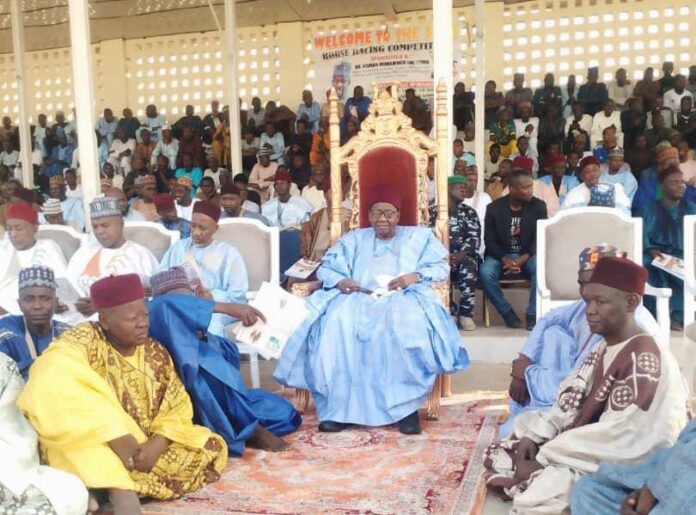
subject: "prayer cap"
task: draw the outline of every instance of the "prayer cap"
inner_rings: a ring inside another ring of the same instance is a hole
[[[191,286],[188,277],[184,268],[176,265],[168,270],[157,273],[150,278],[150,285],[152,296],[155,297],[164,294],[174,289],[191,289]]]
[[[91,219],[95,219],[107,217],[122,216],[122,214],[119,203],[119,199],[112,197],[100,197],[94,199],[90,204],[90,213]]]
[[[67,183],[62,175],[56,175],[51,177],[50,176],[49,183],[51,185],[57,184],[60,185],[64,185]]]
[[[523,170],[529,173],[531,173],[533,169],[533,165],[534,161],[531,158],[523,156],[518,156],[513,159],[512,164],[513,170]]]
[[[154,197],[153,202],[157,211],[164,211],[171,210],[175,209],[175,202],[174,197],[170,194],[159,194]]]
[[[241,191],[239,187],[237,185],[233,184],[228,184],[223,187],[222,187],[220,191],[220,195],[241,195]]]
[[[393,184],[383,183],[374,186],[371,192],[369,204],[370,209],[375,203],[383,202],[391,204],[400,210],[401,208],[401,197],[398,191],[395,191]]]
[[[192,214],[202,214],[212,219],[216,222],[220,219],[221,211],[217,204],[208,200],[203,200],[196,202],[193,206]]]
[[[123,275],[112,275],[101,279],[92,284],[90,291],[90,296],[93,303],[97,310],[105,309],[120,306],[135,301],[144,299],[144,292],[140,277],[136,274],[125,274]]]
[[[140,186],[151,185],[156,185],[156,178],[152,175],[147,175],[139,177],[136,179],[136,183]]]
[[[463,176],[455,175],[457,176],[449,176],[447,181],[448,185],[458,184],[462,184],[466,185],[469,181]]]
[[[549,164],[551,165],[562,164],[560,163],[565,164],[566,162],[566,157],[562,154],[552,154],[549,159]]]
[[[658,168],[668,160],[673,159],[678,159],[678,150],[670,145],[669,147],[664,146],[662,147],[658,147],[657,152],[657,162]]]
[[[193,186],[193,182],[190,178],[185,176],[180,176],[182,177],[177,178],[177,184],[178,184],[187,188],[190,190]]]
[[[620,257],[604,257],[599,260],[594,270],[589,283],[599,284],[620,290],[627,293],[634,293],[643,296],[644,290],[648,274],[647,269],[626,258]]]
[[[683,174],[682,170],[676,165],[671,165],[667,167],[658,171],[658,179],[661,184],[665,179],[671,175],[676,174]]]
[[[624,150],[620,147],[617,146],[608,152],[608,156],[609,158],[614,157],[619,157],[623,158],[624,156]]]
[[[34,225],[38,225],[38,214],[31,205],[24,203],[18,203],[16,204],[10,204],[7,209],[7,214],[6,216],[7,220],[13,219],[22,220]]]
[[[280,180],[285,181],[289,183],[292,182],[292,177],[290,173],[286,170],[284,169],[278,169],[275,173],[274,177],[274,181],[278,181]]]
[[[599,161],[592,155],[584,157],[580,160],[579,167],[580,171],[583,171],[586,166],[593,165],[593,164],[599,166]]]
[[[163,131],[168,130],[168,131],[172,131],[172,129],[170,125],[167,124],[163,126],[161,130]]]
[[[605,243],[601,243],[601,244],[585,248],[581,252],[579,256],[579,267],[580,271],[590,271],[594,270],[598,261],[605,257],[620,257],[624,255],[615,246]]]
[[[50,198],[45,201],[42,208],[42,212],[46,215],[56,215],[62,213],[62,206],[60,200],[54,198]]]
[[[35,287],[47,287],[52,289],[56,289],[57,285],[55,281],[54,271],[49,267],[36,265],[20,269],[18,279],[18,289],[20,291],[26,288]]]

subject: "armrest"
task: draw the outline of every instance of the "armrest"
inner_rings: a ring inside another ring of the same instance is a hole
[[[322,287],[322,281],[307,281],[309,282],[295,283],[291,288],[291,293],[299,297],[306,297],[310,295],[314,292],[318,290]]]
[[[646,283],[645,291],[645,295],[650,295],[656,297],[656,317],[658,325],[660,329],[660,338],[665,346],[669,348],[670,339],[671,323],[669,307],[669,299],[672,295],[672,290],[669,288],[656,288]]]
[[[445,307],[449,308],[449,298],[450,290],[449,292],[450,283],[447,281],[442,281],[438,282],[434,282],[429,285],[432,290],[436,293]]]

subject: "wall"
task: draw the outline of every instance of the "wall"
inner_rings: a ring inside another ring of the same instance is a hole
[[[598,65],[605,80],[610,80],[616,68],[625,67],[632,78],[639,78],[646,66],[659,66],[663,60],[674,60],[676,69],[684,73],[690,64],[696,63],[696,2],[689,0],[541,0],[517,4],[486,3],[485,37],[486,77],[497,81],[499,89],[510,87],[513,71],[524,71],[531,87],[539,87],[546,72],[555,72],[558,82],[565,83],[570,72],[584,78],[587,67]],[[146,105],[153,102],[172,120],[181,115],[186,104],[192,104],[198,113],[206,111],[210,99],[224,99],[225,83],[223,53],[219,32],[214,31],[137,39],[112,39],[93,45],[97,112],[109,105],[118,113],[127,104],[141,117]],[[264,100],[274,99],[294,108],[301,100],[301,91],[312,84],[313,68],[310,42],[313,35],[376,26],[391,26],[432,23],[430,10],[399,14],[394,22],[375,16],[239,28],[238,33],[238,66],[239,94],[246,106],[256,94]],[[73,104],[69,48],[28,52],[28,85],[32,120],[42,111],[51,116],[59,109],[69,111]],[[473,47],[468,45],[477,29],[473,23],[473,7],[455,9],[453,22],[462,42],[462,57],[457,67],[458,78],[469,86],[475,81]],[[16,116],[15,73],[11,54],[1,54],[0,59],[0,112]]]

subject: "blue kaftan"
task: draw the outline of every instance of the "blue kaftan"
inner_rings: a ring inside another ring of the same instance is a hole
[[[155,297],[148,304],[150,327],[150,336],[163,344],[171,355],[179,375],[192,400],[196,422],[204,425],[224,438],[232,455],[242,456],[246,442],[258,424],[277,436],[289,434],[298,428],[302,420],[299,414],[289,402],[276,395],[261,389],[247,389],[239,371],[239,352],[236,345],[227,339],[208,333],[205,340],[199,340],[199,332],[205,333],[213,315],[214,302],[193,296],[172,294]]]
[[[523,406],[511,399],[510,404],[510,416],[500,428],[500,439],[505,438],[512,432],[516,416],[525,411],[549,409],[556,400],[560,384],[579,364],[583,363],[598,343],[602,340],[601,336],[591,333],[585,314],[585,302],[580,300],[568,305],[554,309],[538,320],[521,352],[533,362],[525,371],[525,380],[530,398],[529,403]],[[639,306],[635,315],[638,325],[649,334],[655,337],[659,334],[659,326],[645,307]]]
[[[289,340],[275,370],[274,378],[282,384],[311,390],[320,420],[376,426],[397,422],[418,409],[429,395],[437,374],[466,369],[469,362],[465,349],[461,346],[459,333],[446,308],[427,284],[432,281],[442,281],[448,277],[447,251],[428,228],[398,227],[394,238],[387,241],[378,240],[372,228],[351,231],[327,252],[317,273],[324,287],[306,299],[310,314]],[[425,281],[376,300],[364,293],[342,294],[335,286],[343,279],[352,279],[371,291],[378,287],[376,277],[382,274],[395,277],[414,272],[421,273]]]
[[[649,515],[683,515],[695,513],[696,507],[696,431],[696,420],[692,420],[683,430],[674,446],[655,450],[641,463],[631,465],[609,464],[601,464],[595,473],[582,478],[575,484],[571,497],[571,507],[573,515],[611,515],[618,514],[622,503],[631,492],[647,485],[658,502]]]

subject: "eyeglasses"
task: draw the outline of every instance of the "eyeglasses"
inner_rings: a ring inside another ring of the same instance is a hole
[[[388,220],[395,219],[398,214],[398,211],[392,210],[383,210],[373,209],[369,211],[373,218],[377,220],[384,216]]]

